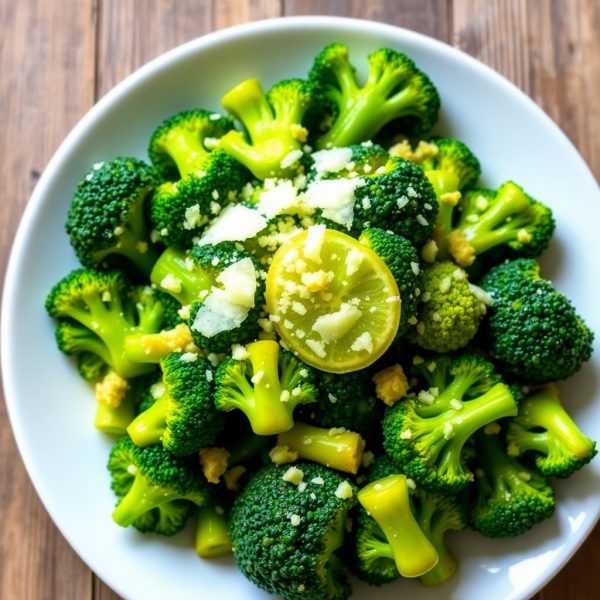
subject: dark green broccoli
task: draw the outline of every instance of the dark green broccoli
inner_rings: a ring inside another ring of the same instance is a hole
[[[578,371],[583,363],[591,357],[594,334],[578,315],[569,299],[555,290],[552,284],[540,277],[538,263],[532,259],[519,259],[494,267],[480,282],[481,287],[493,297],[493,303],[483,324],[480,340],[482,346],[504,371],[522,381],[533,383],[544,383],[568,378]]]
[[[53,287],[46,300],[46,308],[50,316],[62,320],[57,330],[57,343],[60,350],[69,355],[83,353],[93,353],[114,369],[119,376],[128,379],[154,371],[154,365],[132,363],[124,355],[125,337],[131,334],[143,333],[148,334],[160,331],[164,321],[164,306],[154,295],[152,289],[144,287],[133,287],[121,271],[99,271],[91,269],[79,269],[72,272]]]
[[[93,353],[84,351],[78,354],[77,359],[77,369],[82,378],[91,382],[95,382],[102,378],[106,372],[107,364],[100,354]],[[82,329],[81,333],[85,339],[86,333],[85,328],[79,328],[66,320],[58,324],[56,335],[58,338],[64,335],[64,331],[59,333],[58,329],[71,327],[74,329]],[[59,342],[59,346],[65,347],[69,345],[64,342]],[[100,343],[97,348],[104,353],[104,349]]]
[[[206,148],[209,141],[214,141],[233,129],[233,123],[228,118],[200,109],[182,112],[166,120],[155,130],[150,141],[149,152],[150,159],[166,181],[156,189],[151,202],[151,221],[160,239],[166,244],[184,248],[189,247],[207,224],[227,204],[233,199],[249,179],[249,174],[240,165],[221,149],[210,150]]]
[[[397,282],[401,300],[401,317],[397,335],[401,337],[407,334],[410,327],[409,319],[416,317],[419,303],[419,295],[423,290],[423,284],[419,258],[415,249],[407,239],[377,228],[372,228],[364,231],[358,240],[375,252],[386,264]]]
[[[229,352],[232,344],[245,343],[255,339],[259,331],[258,318],[264,302],[265,285],[258,260],[244,250],[242,246],[233,242],[223,242],[215,245],[194,245],[188,254],[169,247],[159,258],[151,275],[152,282],[170,294],[184,305],[190,305],[188,324],[196,345],[211,352]],[[135,352],[132,345],[128,351]]]
[[[223,415],[215,408],[213,396],[213,369],[208,361],[194,354],[180,353],[175,352],[160,361],[162,372],[162,390],[153,384],[154,393],[162,392],[151,406],[136,417],[126,430],[135,444],[142,447],[162,443],[165,449],[177,456],[184,456],[198,451],[203,447],[212,444],[223,427]]]
[[[336,374],[317,371],[316,375],[315,386],[317,390],[317,399],[315,403],[298,407],[298,418],[322,427],[331,428],[338,428],[342,427],[360,434],[369,442],[377,440],[381,435],[381,421],[383,417],[384,404],[376,399],[374,387],[369,371],[364,369],[344,374]]]
[[[292,428],[285,432],[278,434],[277,445],[281,447],[286,447],[293,452],[297,453],[299,459],[307,460],[318,463],[339,471],[356,474],[362,463],[363,453],[365,446],[365,442],[359,434],[342,428],[323,428],[296,422]]]
[[[150,239],[145,217],[145,203],[158,182],[158,175],[152,167],[137,159],[120,157],[96,164],[78,185],[70,207],[65,228],[71,243],[81,263],[86,267],[104,266],[107,262],[120,267],[118,260],[124,258],[131,262],[143,275],[148,276],[158,256]]]
[[[442,493],[457,493],[465,487],[472,478],[465,463],[463,448],[475,431],[500,418],[516,415],[518,410],[513,391],[503,383],[491,364],[477,355],[465,353],[456,357],[435,356],[415,366],[412,374],[420,380],[415,388],[420,390],[416,398],[404,400],[387,409],[383,423],[384,448],[401,471],[428,489]]]
[[[197,457],[175,457],[160,445],[138,448],[127,435],[118,441],[112,449],[109,457],[108,468],[112,478],[111,486],[118,498],[118,503],[112,517],[118,525],[125,527],[132,525],[141,532],[150,532],[170,536],[182,530],[187,520],[193,512],[195,505],[201,506],[209,501],[208,485],[202,475]]]
[[[409,494],[409,489],[406,476],[402,474],[393,474],[373,481],[359,491],[358,498],[363,510],[359,510],[355,549],[358,574],[368,582],[377,585],[392,581],[397,577],[392,564],[400,575],[411,578],[422,576],[438,564],[438,553],[418,523]]]
[[[537,257],[546,249],[555,229],[555,222],[551,210],[540,202],[527,195],[521,187],[510,181],[500,186],[497,191],[487,190],[470,190],[464,194],[458,204],[459,212],[458,223],[447,234],[445,242],[450,253],[459,265],[466,267],[472,265],[477,256],[497,248],[518,256]]]
[[[385,124],[397,120],[400,130],[416,136],[431,129],[437,120],[440,102],[436,88],[426,75],[417,69],[413,61],[403,54],[387,48],[378,49],[368,56],[369,72],[366,84],[362,87],[358,86],[354,68],[350,62],[348,49],[344,44],[332,43],[327,46],[316,56],[309,78],[322,102],[328,105],[328,111],[334,119],[332,127],[317,139],[317,148],[342,147],[372,139]]]
[[[427,266],[422,270],[421,293],[416,317],[410,321],[411,326],[407,336],[409,341],[425,349],[438,352],[450,352],[464,347],[476,334],[483,315],[487,312],[486,303],[491,301],[476,287],[470,284],[465,271],[450,261],[441,261]]]
[[[220,140],[220,147],[250,170],[260,180],[273,177],[290,177],[295,173],[299,162],[303,156],[301,139],[305,138],[306,132],[301,126],[304,116],[312,101],[312,89],[308,82],[298,79],[292,79],[281,81],[272,87],[265,96],[259,80],[250,79],[236,86],[222,98],[222,107],[245,126],[249,141],[241,132],[230,131]]]
[[[301,470],[308,489],[300,493],[296,484],[282,480],[289,466],[269,465],[260,470],[235,500],[230,522],[235,561],[242,573],[254,584],[269,593],[282,596],[286,600],[345,600],[351,595],[351,586],[346,580],[344,567],[335,552],[343,545],[347,512],[356,504],[356,488],[339,474],[322,466],[309,463],[298,463],[297,468]],[[345,488],[346,494],[337,491]]]
[[[509,456],[518,456],[528,451],[534,451],[536,463],[542,474],[549,477],[567,478],[592,460],[597,454],[596,443],[582,433],[562,405],[557,390],[549,387],[536,392],[520,403],[519,414],[516,418],[510,420],[507,433],[508,451]]]
[[[468,523],[468,517],[463,496],[444,496],[428,492],[421,488],[410,490],[411,511],[414,515],[421,529],[437,551],[439,560],[433,568],[419,579],[426,586],[438,585],[451,578],[459,566],[456,559],[447,546],[444,538],[447,531],[463,531]],[[356,543],[353,549],[353,561],[358,577],[374,585],[379,585],[393,581],[400,576],[395,564],[392,551],[380,528],[372,518],[367,515],[364,509],[360,508],[354,529]],[[380,456],[366,471],[367,482],[373,482],[391,475],[401,474],[391,459],[386,456]]]
[[[164,328],[168,330],[173,329],[179,325],[185,323],[185,319],[182,318],[179,311],[181,310],[182,306],[180,302],[169,294],[158,289],[153,292],[160,300],[164,307],[165,312],[164,315]]]
[[[551,517],[555,509],[555,494],[550,482],[535,469],[524,466],[514,458],[507,455],[498,435],[489,435],[484,432],[480,432],[475,436],[477,461],[476,476],[476,494],[471,510],[471,526],[488,538],[497,538],[518,536],[528,531],[536,524]]]
[[[252,343],[247,346],[248,358],[239,360],[229,357],[217,367],[216,380],[215,404],[219,410],[228,411],[239,409],[246,414],[255,433],[261,435],[277,434],[288,430],[294,425],[293,412],[297,405],[316,401],[317,391],[313,383],[315,376],[313,369],[298,359],[290,352],[281,349],[277,342],[265,340]]]

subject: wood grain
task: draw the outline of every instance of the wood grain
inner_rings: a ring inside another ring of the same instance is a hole
[[[20,0],[0,0],[0,173],[4,190],[9,190],[0,203],[0,272],[4,271],[12,239],[23,208],[45,164],[66,133],[91,104],[138,67],[172,47],[216,29],[258,19],[307,14],[336,15],[372,19],[413,29],[456,45],[501,72],[533,98],[559,124],[587,160],[594,173],[600,177],[600,104],[596,99],[600,77],[600,3],[595,0],[363,0],[78,0]],[[0,600],[119,600],[117,596],[86,568],[57,531],[39,501],[22,466],[7,422],[4,404],[0,402]],[[534,600],[594,600],[598,597],[595,573],[600,567],[600,530],[596,531],[564,569]]]
[[[4,270],[13,236],[24,207],[41,172],[63,138],[94,102],[94,65],[96,0],[71,0],[15,2],[2,0],[0,4],[0,103],[0,179],[3,183],[3,196],[0,202],[0,270]],[[23,467],[8,424],[4,402],[0,406],[0,598],[8,600],[85,600],[91,597],[91,573],[68,545],[51,521],[36,494]]]

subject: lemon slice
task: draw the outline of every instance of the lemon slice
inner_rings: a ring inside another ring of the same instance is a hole
[[[401,307],[398,287],[388,267],[375,253],[345,234],[317,225],[293,237],[276,252],[269,270],[266,285],[267,308],[277,333],[296,355],[310,365],[327,372],[342,373],[358,370],[370,365],[384,353],[392,342],[398,329]]]

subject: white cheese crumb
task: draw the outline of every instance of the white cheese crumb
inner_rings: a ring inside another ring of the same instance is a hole
[[[213,380],[213,374],[211,370],[207,369],[205,372],[206,379],[208,382],[212,382]]]
[[[299,526],[301,522],[301,518],[300,516],[296,514],[292,514],[290,518],[290,520],[291,524],[295,527]]]
[[[452,408],[456,410],[460,410],[463,408],[463,404],[459,401],[456,399],[452,399],[449,403]]]
[[[335,492],[335,496],[340,499],[347,499],[353,497],[353,491],[351,485],[347,481],[343,481],[343,482],[339,484]]]
[[[338,341],[344,337],[354,326],[358,322],[362,315],[362,311],[355,306],[346,302],[341,304],[339,310],[333,313],[319,316],[313,324],[312,329],[318,333],[325,344]]]
[[[305,585],[303,584],[299,584],[297,590],[297,591],[301,593],[305,591]]]
[[[293,397],[297,397],[301,395],[302,389],[300,385],[299,385],[292,390],[292,395]]]
[[[210,205],[210,210],[212,214],[217,215],[220,213],[222,208],[220,204],[214,201],[211,201],[209,207]]]
[[[303,481],[298,484],[298,491],[300,492],[304,492],[308,485],[307,482]]]
[[[176,278],[173,274],[169,273],[163,278],[160,284],[161,287],[169,292],[176,293],[181,292],[182,287],[182,283],[180,279]]]
[[[311,483],[319,485],[324,485],[324,481],[323,478],[320,477],[316,477],[311,480]]]
[[[314,161],[314,168],[318,175],[322,175],[326,173],[337,173],[347,168],[352,158],[352,149],[347,147],[341,148],[333,148],[329,150],[323,150],[313,153],[312,157]]]
[[[181,355],[180,360],[181,360],[185,362],[196,362],[199,356],[195,353],[187,352]]]
[[[324,348],[324,342],[320,341],[312,340],[308,339],[306,342],[307,346],[320,358],[324,358],[326,355]]]
[[[459,268],[458,268],[453,272],[453,276],[457,281],[464,280],[465,278],[465,274],[463,270]]]
[[[277,185],[260,193],[259,197],[259,201],[256,209],[269,219],[271,219],[280,214],[291,212],[295,208],[298,203],[297,190],[291,180],[285,180]]]
[[[414,480],[410,478],[407,478],[406,480],[406,484],[409,489],[416,489],[416,484]]]
[[[346,265],[346,275],[350,276],[356,273],[359,269],[362,263],[364,257],[363,253],[355,249],[353,249],[347,254],[345,263]]]
[[[302,158],[303,154],[302,150],[298,149],[290,151],[281,161],[280,166],[283,170],[293,166],[296,163]]]
[[[420,391],[417,397],[419,401],[423,402],[425,404],[430,405],[434,402],[434,397],[429,391],[423,390],[421,391]]]
[[[413,272],[415,276],[418,276],[420,272],[420,268],[418,263],[416,262],[411,262],[410,265]]]
[[[283,402],[288,402],[290,398],[290,392],[287,390],[283,390],[280,395],[280,401]]]
[[[370,355],[373,351],[373,342],[371,334],[369,332],[365,332],[357,337],[353,343],[351,349],[356,352],[366,350]]]
[[[412,437],[412,433],[410,429],[406,429],[400,433],[400,439],[407,440],[411,439]]]
[[[262,369],[252,376],[251,381],[254,384],[259,384],[264,376],[264,372]]]
[[[403,209],[409,202],[410,201],[408,197],[404,195],[397,200],[397,206],[399,210]]]
[[[320,254],[323,243],[325,238],[326,226],[322,224],[309,227],[303,250],[305,257],[317,264],[321,264],[322,260]]]
[[[301,470],[294,466],[290,466],[282,476],[283,481],[289,482],[298,485],[303,481],[304,474]]]
[[[434,262],[438,252],[438,248],[437,244],[435,240],[431,239],[422,247],[421,251],[421,255],[424,260],[429,263],[433,263]]]
[[[422,302],[425,303],[429,302],[431,298],[431,293],[427,291],[422,294],[421,299]]]
[[[442,318],[440,314],[437,311],[432,314],[432,316],[433,320],[437,322],[443,321],[442,320]]]
[[[311,209],[321,209],[323,217],[350,229],[352,225],[354,217],[354,209],[355,201],[354,192],[357,187],[363,183],[362,179],[358,178],[348,179],[342,178],[340,179],[322,180],[313,182],[306,191],[304,196],[304,200],[307,206]]]
[[[232,358],[235,360],[242,360],[249,359],[250,355],[245,346],[237,344],[232,344]]]
[[[445,439],[448,440],[455,436],[455,433],[452,424],[448,422],[446,422],[443,429],[443,434]]]
[[[106,290],[105,290],[102,295],[102,301],[105,302],[110,302],[112,298],[110,291]]]
[[[336,427],[329,429],[328,434],[329,437],[336,437],[346,432],[346,428],[344,427]]]
[[[199,203],[185,209],[183,228],[187,230],[191,230],[201,226],[208,221],[208,218],[200,213]]]
[[[423,226],[427,226],[428,225],[428,221],[420,214],[416,216],[416,219],[419,224]]]
[[[369,210],[371,207],[371,201],[368,197],[364,197],[362,201],[362,206],[364,210]],[[366,168],[369,165],[365,165],[365,172],[368,172]]]
[[[488,293],[478,286],[473,284],[469,284],[469,288],[470,290],[477,300],[486,306],[493,306],[493,297]]]
[[[488,200],[484,197],[483,196],[479,196],[476,201],[475,205],[478,210],[482,212],[486,210],[487,209],[489,204]]]
[[[307,309],[299,302],[295,301],[293,302],[292,303],[292,310],[296,313],[300,315],[305,315],[307,311]]]
[[[220,214],[204,232],[198,243],[200,246],[208,244],[214,245],[224,241],[238,241],[242,242],[250,238],[254,237],[267,226],[267,220],[264,215],[257,211],[246,207],[240,204],[230,204],[222,210]]]
[[[439,286],[439,290],[443,293],[448,293],[451,288],[452,282],[450,278],[451,277],[447,277],[442,280],[442,281]]]
[[[212,292],[206,299],[196,314],[193,324],[191,325],[191,329],[197,331],[208,338],[224,331],[229,331],[240,326],[248,316],[249,308],[229,301],[226,297],[227,293],[214,287]]]

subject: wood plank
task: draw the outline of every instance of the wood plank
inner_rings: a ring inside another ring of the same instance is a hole
[[[255,20],[273,18],[282,16],[282,0],[215,0],[214,5],[214,29],[216,30]]]
[[[326,15],[345,16],[380,21],[414,30],[445,41],[450,41],[451,30],[452,0],[404,0],[400,2],[392,0],[283,0],[284,16],[299,15]]]
[[[0,273],[4,272],[13,236],[26,203],[45,165],[64,137],[94,102],[94,62],[96,19],[96,0],[69,0],[16,2],[0,0],[0,104],[2,111],[0,118],[0,178],[9,194],[0,203]],[[91,576],[89,570],[72,550],[49,518],[30,482],[17,451],[8,422],[3,400],[0,404],[0,598],[26,600],[91,600]]]

